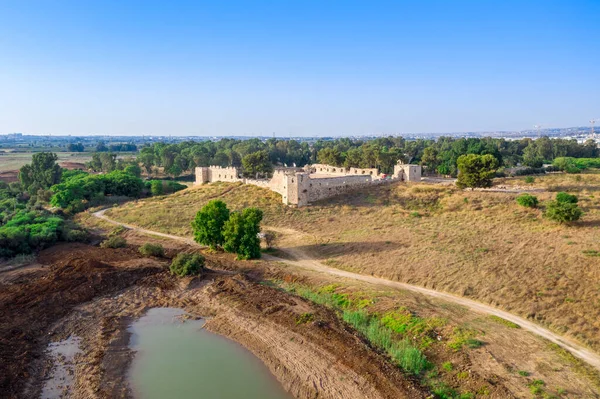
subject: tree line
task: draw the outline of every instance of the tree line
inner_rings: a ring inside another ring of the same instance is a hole
[[[500,167],[513,167],[519,165],[537,168],[560,157],[585,158],[595,158],[600,154],[596,143],[591,140],[581,144],[571,139],[552,139],[548,138],[512,140],[492,138],[463,138],[441,137],[436,140],[431,139],[407,140],[401,137],[388,137],[369,140],[357,140],[346,138],[331,140],[321,140],[311,143],[293,140],[271,139],[264,141],[257,139],[242,140],[224,139],[217,141],[191,141],[175,144],[157,143],[141,148],[137,160],[148,174],[161,167],[168,174],[175,176],[191,172],[197,167],[213,165],[243,167],[248,176],[270,175],[273,166],[303,166],[307,164],[320,163],[343,167],[377,168],[383,173],[391,174],[397,161],[422,165],[426,173],[445,175],[456,177],[458,173],[458,157],[469,154],[491,155],[497,160]]]

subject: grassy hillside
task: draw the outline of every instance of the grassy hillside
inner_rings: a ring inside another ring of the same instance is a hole
[[[282,240],[282,246],[293,246],[309,252],[331,266],[421,285],[470,297],[536,320],[600,350],[600,251],[600,224],[599,199],[594,196],[600,185],[600,174],[583,174],[579,175],[554,175],[537,178],[532,187],[577,192],[582,209],[586,212],[582,220],[571,226],[561,226],[543,219],[541,209],[529,209],[518,206],[514,199],[517,194],[485,192],[465,192],[452,187],[422,184],[414,185],[397,184],[377,187],[301,209],[284,207],[279,195],[258,187],[221,183],[186,190],[167,197],[152,198],[111,210],[107,215],[121,221],[173,234],[190,235],[189,223],[197,210],[211,198],[221,198],[233,208],[257,206],[265,210],[265,224],[301,231],[306,234],[290,234]],[[542,202],[553,197],[555,192],[536,193]],[[502,181],[503,184],[527,185],[523,179]]]

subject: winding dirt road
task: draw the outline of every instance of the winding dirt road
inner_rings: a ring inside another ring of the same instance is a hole
[[[464,306],[478,313],[497,316],[519,325],[522,329],[531,332],[560,346],[600,371],[600,355],[576,343],[526,319],[488,305],[466,298],[451,294],[391,280],[341,270],[329,267],[313,259],[307,254],[295,248],[286,248],[285,252],[293,256],[295,260],[284,259],[264,254],[263,259],[280,262],[293,266],[356,280],[415,292]],[[94,216],[113,224],[120,225],[136,231],[180,241],[193,245],[198,245],[195,241],[183,237],[152,231],[116,221],[104,216],[105,209],[91,214]]]

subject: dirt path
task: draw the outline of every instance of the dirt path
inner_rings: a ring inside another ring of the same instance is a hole
[[[263,259],[280,262],[293,266],[374,284],[407,290],[461,305],[479,313],[497,316],[517,324],[524,330],[531,332],[560,346],[600,371],[600,355],[588,349],[537,324],[510,313],[476,301],[448,293],[429,289],[419,286],[393,281],[383,278],[365,275],[346,271],[329,267],[313,259],[307,254],[295,248],[286,248],[285,251],[294,257],[294,261],[264,254]],[[140,228],[110,219],[104,215],[105,209],[92,214],[95,216],[113,224],[121,225],[140,232],[185,242],[193,245],[197,245],[194,241],[186,238],[157,232]],[[285,229],[287,233],[300,234],[295,230]]]

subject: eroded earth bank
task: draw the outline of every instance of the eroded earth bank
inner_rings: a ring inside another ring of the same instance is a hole
[[[0,390],[2,397],[29,398],[40,396],[46,380],[61,366],[66,371],[62,382],[55,386],[61,396],[77,398],[131,397],[132,393],[127,382],[127,371],[134,354],[129,348],[128,325],[152,307],[171,307],[184,309],[192,317],[206,317],[205,328],[237,341],[261,359],[287,391],[297,398],[419,398],[429,396],[426,390],[366,344],[330,310],[261,283],[256,275],[240,273],[221,259],[207,259],[208,272],[201,277],[181,279],[171,276],[167,270],[168,260],[140,257],[135,248],[107,249],[81,244],[65,244],[51,248],[41,253],[35,265],[0,274],[0,357]],[[54,360],[48,350],[49,343],[62,341],[76,336],[80,348],[71,360],[62,355]],[[298,323],[299,316],[309,313],[313,315],[311,322]]]

